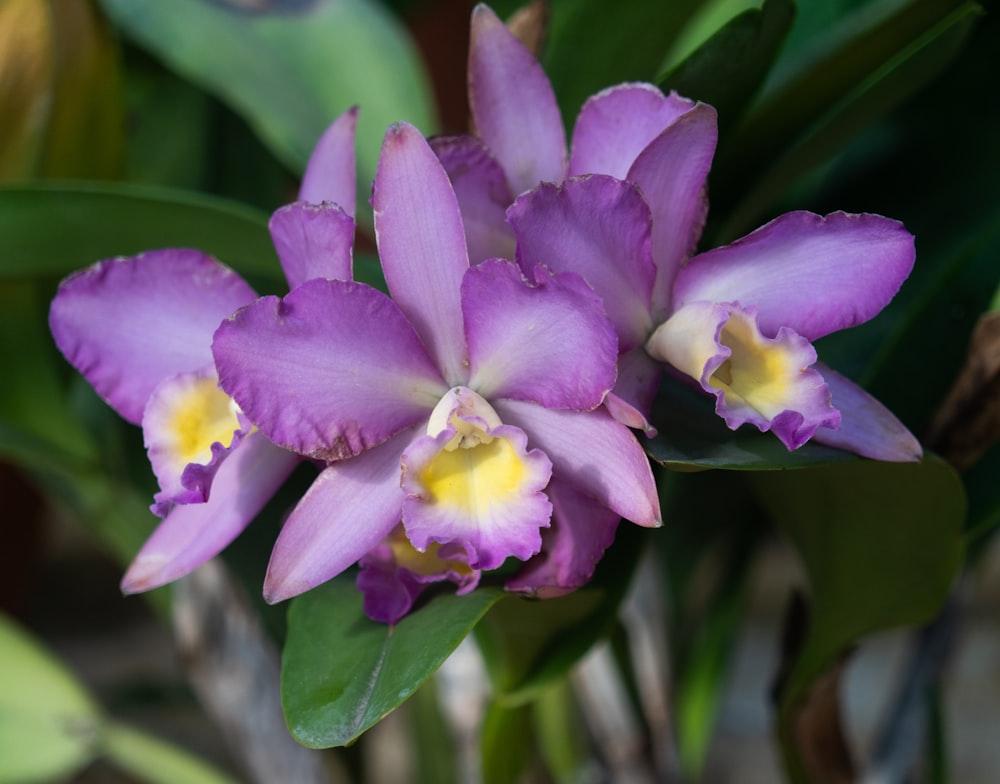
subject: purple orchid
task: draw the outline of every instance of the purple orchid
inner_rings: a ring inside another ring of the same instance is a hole
[[[224,549],[255,517],[300,461],[298,456],[276,446],[253,427],[232,400],[218,386],[210,340],[219,324],[235,310],[258,297],[245,281],[211,257],[196,250],[170,249],[102,261],[63,280],[50,308],[50,328],[58,348],[118,414],[142,428],[149,458],[160,487],[151,509],[163,519],[124,575],[121,586],[125,594],[146,591],[182,577]],[[310,160],[301,189],[301,201],[276,211],[270,223],[272,237],[291,287],[315,275],[350,278],[355,177],[353,149],[357,110],[351,109],[331,124]],[[351,210],[347,214],[334,200]]]
[[[630,175],[640,181],[655,179],[654,170],[674,172],[671,198],[661,199],[666,187],[650,195],[635,184],[600,175],[569,179],[560,186],[544,185],[522,196],[508,212],[518,240],[517,259],[526,269],[544,259],[552,269],[577,271],[602,294],[623,346],[616,394],[646,415],[663,373],[657,359],[690,379],[716,398],[716,410],[731,429],[747,423],[775,434],[791,451],[811,439],[876,459],[902,461],[920,459],[920,444],[887,409],[850,381],[818,363],[812,340],[871,319],[892,299],[915,262],[913,237],[898,222],[876,215],[788,213],[727,246],[691,257],[676,237],[698,238],[702,222],[696,211],[672,209],[680,194],[701,204],[707,170],[679,174],[667,164],[682,157],[693,136],[702,135],[700,147],[715,146],[714,114],[702,113],[699,123],[674,126],[659,136],[651,154],[641,157]]]
[[[600,404],[615,382],[616,335],[595,292],[574,273],[553,274],[541,266],[523,274],[516,264],[496,258],[470,268],[462,216],[447,174],[422,136],[411,125],[397,124],[386,133],[373,190],[377,245],[391,298],[365,285],[337,280],[312,280],[282,298],[266,297],[236,312],[216,333],[213,348],[221,386],[270,440],[300,454],[330,462],[285,522],[274,549],[265,582],[265,596],[271,603],[305,592],[361,560],[367,610],[373,618],[393,622],[406,612],[424,582],[446,578],[471,591],[483,570],[498,568],[507,558],[536,559],[555,511],[579,514],[556,525],[606,528],[622,516],[644,527],[659,525],[659,505],[648,460],[631,431],[611,417]],[[555,550],[545,564],[531,563],[529,568],[556,578],[594,565],[575,555],[564,560]]]
[[[919,460],[920,444],[884,407],[846,379],[817,364],[811,340],[872,318],[888,303],[908,275],[914,261],[913,238],[899,223],[875,215],[789,213],[729,246],[692,258],[707,215],[706,184],[717,140],[715,109],[638,82],[609,88],[585,101],[574,127],[569,156],[555,94],[540,65],[488,7],[479,4],[472,15],[468,95],[478,136],[444,137],[433,142],[459,193],[472,256],[509,252],[516,240],[516,258],[525,271],[541,263],[555,270],[579,272],[601,294],[620,341],[619,378],[605,405],[621,421],[651,433],[648,417],[665,362],[715,396],[717,411],[732,429],[746,422],[775,433],[790,450],[811,438],[871,457],[890,460]]]
[[[600,172],[626,180],[632,165],[665,129],[683,120],[689,113],[708,108],[675,94],[664,96],[657,87],[646,84],[625,84],[605,90],[590,98],[581,109],[573,130],[571,148],[567,156],[566,134],[553,88],[539,63],[488,6],[480,4],[472,12],[468,69],[468,94],[475,135],[435,137],[430,141],[455,186],[465,223],[470,257],[473,263],[495,256],[513,258],[514,236],[506,219],[506,210],[518,195],[545,182],[560,183],[567,177]],[[692,159],[678,162],[684,167],[699,166],[697,151],[691,150]]]

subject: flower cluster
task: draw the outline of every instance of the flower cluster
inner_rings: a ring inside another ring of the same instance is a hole
[[[706,183],[717,137],[714,109],[645,84],[623,84],[594,95],[580,111],[569,149],[551,86],[536,60],[485,5],[473,11],[468,90],[477,134],[427,139],[405,122],[387,129],[373,188],[374,228],[387,294],[352,279],[355,109],[338,118],[315,148],[297,202],[275,212],[269,227],[291,291],[259,298],[238,276],[198,250],[169,250],[104,261],[63,281],[51,308],[51,330],[63,354],[125,419],[141,426],[159,488],[152,508],[163,520],[122,580],[125,592],[148,590],[187,573],[223,549],[256,516],[300,460],[316,463],[319,476],[286,518],[263,583],[268,602],[294,597],[356,565],[369,616],[391,624],[407,613],[428,582],[451,581],[464,594],[505,563],[506,589],[545,598],[570,591],[588,582],[622,518],[648,528],[662,524],[654,477],[636,431],[654,432],[652,402],[666,371],[704,390],[729,428],[751,423],[794,450],[812,439],[879,460],[919,460],[920,445],[886,409],[847,379],[818,364],[812,340],[872,318],[888,303],[913,267],[913,239],[898,222],[874,215],[788,213],[726,247],[695,254],[707,211]]]

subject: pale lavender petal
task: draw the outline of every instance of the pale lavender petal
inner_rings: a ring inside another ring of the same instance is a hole
[[[696,301],[736,302],[757,308],[763,333],[772,336],[785,325],[810,340],[866,321],[873,317],[892,299],[912,269],[915,255],[913,236],[899,222],[875,215],[836,213],[824,216],[806,212],[792,212],[781,216],[730,245],[696,256],[678,273],[674,289],[674,307]]]
[[[182,577],[219,553],[240,534],[264,507],[299,462],[298,456],[277,447],[258,432],[248,436],[223,464],[215,477],[212,493],[207,503],[176,505],[143,546],[123,578],[121,588],[124,593],[129,594],[150,590]]]
[[[540,550],[542,529],[549,525],[552,507],[543,490],[551,478],[552,464],[538,449],[527,450],[527,436],[518,428],[502,424],[465,435],[450,424],[442,432],[417,439],[409,445],[402,458],[402,486],[405,493],[402,516],[407,536],[417,550],[425,551],[434,543],[456,545],[468,555],[470,567],[485,570],[497,568],[510,556],[525,561]],[[464,436],[461,447],[452,445],[456,435]]]
[[[268,296],[237,312],[217,330],[213,347],[222,388],[235,399],[248,418],[276,443],[312,458],[334,460],[360,453],[427,416],[446,389],[406,317],[386,295],[362,284],[341,281],[311,280],[293,290],[283,299]]]
[[[274,603],[300,594],[338,575],[376,547],[400,523],[403,495],[400,485],[400,455],[414,435],[414,430],[408,429],[386,442],[356,457],[331,464],[319,475],[287,519],[275,544],[268,567],[264,587],[265,601]]]
[[[254,300],[257,295],[239,276],[204,253],[195,250],[173,249],[147,252],[134,257],[104,260],[63,280],[50,308],[49,324],[57,346],[75,368],[81,372],[107,402],[129,422],[139,425],[147,400],[155,387],[165,378],[181,372],[197,370],[212,365],[211,336],[220,322],[237,308]]]
[[[896,462],[917,462],[922,458],[923,450],[918,440],[885,406],[860,387],[821,363],[817,363],[816,367],[822,375],[832,394],[833,405],[841,412],[841,426],[835,430],[820,428],[814,434],[813,441],[844,449],[871,459]]]
[[[355,106],[343,113],[328,127],[315,146],[305,170],[299,192],[299,200],[315,204],[330,202],[340,206],[349,217],[354,218],[356,197],[356,172],[355,135],[359,108]]]
[[[160,486],[153,508],[154,513],[163,516],[177,503],[200,503],[208,499],[213,479],[222,462],[238,445],[249,429],[249,423],[239,415],[230,398],[218,386],[214,369],[181,374],[166,379],[154,389],[147,404],[142,421],[144,441],[151,464]]]
[[[574,272],[582,276],[602,298],[608,315],[616,327],[622,352],[642,344],[651,329],[650,296],[656,272],[650,246],[651,218],[648,206],[634,185],[606,176],[597,176],[569,179],[562,186],[544,185],[519,197],[507,214],[517,238],[517,260],[528,275],[540,263],[557,272]]]
[[[697,302],[684,306],[654,332],[646,347],[652,356],[667,362],[700,383],[702,389],[716,398],[716,411],[732,430],[749,422],[763,432],[770,430],[791,450],[798,448],[812,437],[817,428],[835,428],[840,426],[840,414],[831,402],[831,394],[821,374],[811,367],[816,361],[816,352],[809,340],[782,326],[773,338],[761,333],[754,309],[714,303]]]
[[[701,234],[707,213],[706,183],[717,141],[717,116],[713,107],[699,103],[679,118],[642,151],[628,172],[627,179],[639,185],[650,207],[653,221],[652,252],[658,270],[652,297],[654,314],[658,319],[664,316],[669,305],[673,279],[679,267],[694,251]]]
[[[547,491],[553,504],[553,518],[551,527],[543,531],[542,551],[526,563],[516,575],[505,583],[506,590],[541,598],[553,598],[573,591],[589,582],[605,550],[612,544],[620,518],[618,514],[600,505],[568,483],[553,480]]]
[[[503,170],[479,139],[470,135],[432,137],[429,142],[449,176],[461,209],[470,263],[475,264],[489,258],[514,258],[514,235],[506,220],[506,210],[513,200]]]
[[[667,97],[654,85],[646,83],[627,83],[605,89],[591,97],[584,103],[574,126],[568,172],[570,176],[594,173],[605,174],[625,180],[631,166],[643,149],[666,128],[696,105],[694,101],[679,96],[673,91]]]
[[[394,624],[409,612],[418,596],[428,584],[448,580],[459,586],[456,593],[462,595],[469,593],[478,585],[481,572],[467,565],[468,555],[460,552],[458,560],[446,560],[439,555],[445,548],[434,545],[425,553],[418,552],[409,542],[400,524],[387,538],[359,561],[360,570],[356,582],[357,588],[364,593],[364,611],[368,617],[379,622]]]
[[[269,225],[272,239],[290,288],[294,288],[307,280],[318,278],[352,280],[352,252],[355,228],[354,220],[335,204],[311,204],[297,202],[278,209],[272,216]]]
[[[638,525],[652,527],[661,525],[659,501],[649,461],[634,434],[602,408],[583,413],[551,410],[534,404],[509,400],[495,401],[495,407],[503,421],[518,426],[528,434],[529,444],[544,451],[553,463],[553,475],[592,497],[599,503]]]
[[[517,264],[501,260],[490,260],[468,270],[462,285],[462,304],[470,358],[471,384],[484,398],[504,397],[535,402],[550,408],[589,410],[599,405],[616,380],[617,339],[611,324],[606,317],[600,299],[580,277],[571,273],[552,274],[542,267],[534,269],[532,282],[525,281]]]
[[[467,354],[463,336],[460,291],[462,276],[469,266],[461,212],[447,174],[419,131],[411,125],[400,123],[390,127],[385,136],[373,189],[372,203],[375,213],[375,229],[381,262],[389,292],[408,317],[451,387],[467,382]]]
[[[503,167],[511,192],[516,195],[543,182],[560,182],[566,174],[566,141],[561,116],[551,85],[540,64],[487,6],[480,4],[473,10],[468,70],[469,98],[476,131]]]

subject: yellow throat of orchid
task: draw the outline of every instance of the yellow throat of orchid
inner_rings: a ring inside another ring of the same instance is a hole
[[[236,430],[240,427],[235,404],[217,385],[214,378],[201,378],[195,380],[178,394],[171,406],[168,429],[172,452],[180,464],[210,462],[212,444],[217,442],[228,448]]]
[[[444,447],[420,472],[420,481],[427,493],[429,502],[446,506],[473,518],[486,515],[494,504],[507,502],[520,494],[529,472],[525,463],[514,444],[507,439],[486,432],[502,424],[498,415],[484,398],[467,388],[456,388],[443,398],[432,413],[428,426],[428,435],[436,436],[450,426],[456,433]],[[482,422],[482,426],[464,417],[474,416]]]

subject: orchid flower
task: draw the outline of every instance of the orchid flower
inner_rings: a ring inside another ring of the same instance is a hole
[[[615,380],[616,336],[597,295],[576,273],[553,274],[542,266],[523,274],[515,263],[496,258],[470,267],[461,212],[447,174],[417,129],[401,122],[386,133],[373,190],[376,240],[390,297],[361,283],[312,279],[282,298],[266,297],[238,311],[216,331],[213,348],[221,386],[268,438],[285,448],[329,463],[287,519],[274,548],[265,581],[265,598],[272,603],[296,595],[330,579],[360,560],[367,570],[366,609],[373,618],[392,622],[409,609],[415,584],[431,579],[450,579],[470,591],[480,572],[497,568],[509,558],[526,560],[539,553],[555,508],[580,514],[558,524],[586,529],[623,517],[643,526],[659,525],[660,510],[649,463],[632,432],[600,407]],[[549,575],[594,567],[571,560],[546,566]],[[402,577],[397,567],[413,564]],[[379,581],[387,573],[394,584]]]
[[[124,420],[142,427],[149,458],[160,487],[151,509],[163,519],[137,555],[120,583],[125,594],[146,591],[182,577],[224,549],[255,517],[300,461],[298,456],[273,444],[252,426],[231,398],[219,389],[211,347],[212,336],[222,320],[257,297],[252,288],[236,274],[199,250],[169,249],[104,260],[65,279],[59,287],[50,309],[50,328],[58,348]],[[302,183],[301,201],[276,211],[269,226],[290,286],[316,276],[350,278],[355,174],[353,149],[357,110],[351,109],[330,125],[311,158]],[[347,214],[334,200],[351,210]]]
[[[728,247],[692,258],[707,215],[706,183],[717,140],[715,109],[638,82],[609,88],[586,100],[574,126],[569,156],[555,95],[540,65],[490,9],[480,4],[472,13],[468,95],[478,137],[448,137],[435,141],[435,148],[454,180],[469,231],[470,254],[511,249],[516,236],[516,257],[524,270],[542,262],[553,269],[578,271],[601,294],[620,340],[619,379],[605,403],[619,420],[653,434],[648,415],[663,373],[656,359],[687,376],[716,398],[716,410],[732,429],[746,422],[775,433],[790,450],[811,438],[871,457],[893,460],[917,460],[922,452],[916,440],[884,407],[846,379],[816,363],[812,341],[827,333],[862,323],[882,310],[908,275],[914,259],[913,239],[899,223],[875,215],[789,213]]]
[[[600,175],[569,179],[562,186],[544,185],[520,197],[508,214],[518,239],[517,259],[526,269],[544,259],[552,269],[577,271],[601,293],[624,348],[617,391],[641,413],[647,413],[662,375],[658,359],[714,397],[716,410],[732,430],[747,423],[775,434],[790,451],[811,439],[876,459],[902,461],[920,459],[920,444],[887,409],[846,378],[819,364],[812,340],[864,322],[883,310],[908,275],[914,262],[914,239],[898,222],[876,215],[788,213],[725,247],[688,257],[677,237],[698,237],[702,223],[696,211],[672,208],[684,198],[701,203],[707,171],[680,174],[668,164],[683,157],[694,136],[702,135],[700,147],[715,145],[714,113],[699,112],[700,119],[669,128],[633,167],[638,180],[655,179],[654,170],[674,172],[669,199],[663,186],[651,198],[635,184]]]
[[[654,85],[637,83],[614,86],[591,97],[582,107],[573,129],[571,149],[567,155],[566,134],[553,88],[539,63],[488,6],[480,4],[472,11],[468,71],[468,94],[475,135],[435,137],[430,141],[455,186],[465,223],[470,257],[473,263],[495,256],[513,258],[514,237],[504,213],[518,195],[545,182],[560,183],[567,177],[600,172],[626,180],[633,163],[662,132],[702,105],[672,93],[666,97]],[[699,162],[692,160],[681,164],[695,167]]]

